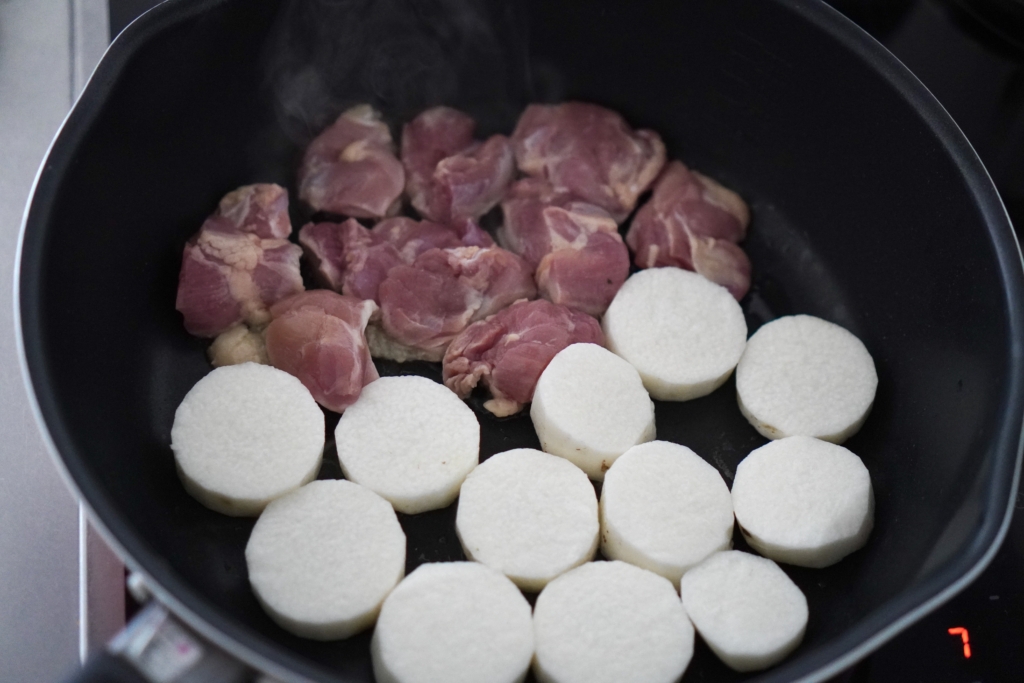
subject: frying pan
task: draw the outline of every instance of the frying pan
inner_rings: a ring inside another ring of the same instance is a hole
[[[209,370],[202,341],[187,335],[173,305],[182,246],[227,190],[250,182],[278,182],[292,189],[303,144],[346,105],[370,100],[396,125],[431,104],[444,103],[466,110],[480,120],[481,132],[509,131],[526,102],[577,99],[600,103],[663,135],[671,155],[739,190],[751,203],[754,217],[746,247],[754,266],[754,287],[743,303],[750,330],[779,315],[804,312],[831,320],[858,334],[875,358],[880,379],[877,401],[864,429],[846,444],[870,469],[876,494],[876,526],[867,547],[824,571],[784,567],[809,600],[810,618],[804,643],[788,660],[766,672],[745,677],[727,670],[700,644],[686,676],[690,680],[821,680],[841,671],[964,587],[990,560],[1005,533],[1018,480],[1024,395],[1021,257],[1008,218],[982,165],[957,127],[920,83],[879,45],[823,3],[810,0],[574,3],[363,0],[178,0],[158,6],[117,37],[59,133],[39,173],[23,227],[15,303],[25,375],[44,436],[99,528],[162,603],[194,630],[252,666],[284,680],[369,681],[368,633],[335,643],[310,642],[284,633],[261,611],[248,586],[243,550],[254,521],[213,514],[188,496],[176,477],[168,438],[174,410],[188,389]],[[706,398],[656,406],[658,437],[687,444],[716,466],[730,483],[738,461],[763,441],[739,414],[732,381]],[[453,530],[454,507],[401,519],[408,537],[408,566],[463,557]],[[482,457],[514,447],[538,445],[527,417],[496,420],[481,410],[478,397],[469,401],[482,422]],[[381,365],[381,373],[414,372],[438,378],[434,365]],[[341,476],[330,445],[321,477]],[[293,201],[295,227],[309,216]]]

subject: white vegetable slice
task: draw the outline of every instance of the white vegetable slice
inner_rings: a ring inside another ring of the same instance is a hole
[[[684,575],[681,581],[682,601],[694,626],[715,654],[728,666],[737,671],[752,671],[766,668],[782,660],[801,643],[806,627],[808,615],[806,598],[800,590],[778,566],[770,560],[738,551],[724,551],[713,555]]]
[[[660,576],[626,563],[611,561],[585,564],[553,580],[539,595],[534,612],[534,628],[536,640],[535,675],[540,683],[620,683],[624,681],[643,681],[647,683],[668,683],[679,680],[689,663],[693,653],[694,631],[681,602],[670,582]]]
[[[455,527],[467,557],[499,570],[524,590],[537,592],[558,575],[591,559],[597,549],[599,528],[597,498],[592,484],[581,470],[564,459],[532,449],[517,449],[494,455],[478,466],[466,479],[461,488]]]
[[[677,586],[684,573],[714,552],[730,548],[733,528],[733,506],[728,487],[719,472],[687,447],[669,442],[655,441],[633,447],[617,460],[605,476],[600,502],[602,551],[606,557],[625,561],[664,576]]]
[[[270,616],[285,629],[300,636],[321,640],[345,638],[371,625],[385,598],[404,575],[406,540],[393,509],[385,500],[359,485],[343,480],[323,480],[313,482],[271,503],[256,522],[245,551],[250,583],[260,603]]]
[[[517,683],[525,678],[535,648],[530,606],[514,584],[496,570],[474,562],[425,563],[411,573],[384,602],[371,643],[371,653],[375,678],[378,683]]]
[[[873,403],[878,381],[874,363],[864,344],[855,336],[840,326],[812,316],[796,315],[777,319],[762,326],[750,339],[737,368],[736,382],[740,411],[765,438],[776,439],[794,435],[810,436],[840,444],[860,429]]]
[[[650,395],[659,400],[684,401],[709,394],[727,380],[743,353],[747,335],[747,328],[741,307],[727,289],[695,273],[679,268],[653,268],[640,271],[631,276],[617,293],[602,321],[608,348],[628,361],[638,370]]]
[[[779,562],[818,568],[833,564],[865,544],[872,528],[874,503],[870,475],[860,458],[843,447],[809,437],[795,436],[772,442],[752,452],[738,465],[732,491],[733,504],[737,520],[748,543],[761,554]]]
[[[538,380],[531,408],[531,417],[544,451],[566,458],[582,469],[591,479],[600,480],[618,456],[633,446],[655,439],[654,406],[636,370],[626,361],[600,346],[593,344],[572,344],[561,351],[550,362]]]
[[[335,430],[337,449],[343,473],[349,479],[365,486],[390,501],[397,511],[412,514],[445,507],[457,497],[460,485],[479,460],[480,426],[472,410],[445,386],[419,376],[383,377],[365,386],[356,402],[344,412]]]
[[[176,411],[171,433],[171,445],[179,475],[187,491],[204,505],[216,511],[233,516],[255,516],[271,501],[312,480],[320,468],[325,438],[324,415],[307,389],[294,377],[273,367],[250,363],[215,368],[189,391]]]

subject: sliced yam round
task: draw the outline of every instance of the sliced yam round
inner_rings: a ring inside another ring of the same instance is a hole
[[[478,683],[517,683],[525,678],[535,649],[530,606],[513,583],[496,570],[475,562],[422,564],[400,583],[384,602],[371,643],[371,654],[375,679],[379,683]]]
[[[858,431],[865,420],[874,401],[878,380],[873,360],[863,343],[845,328],[807,314],[779,318],[764,325],[750,339],[737,368],[736,383],[740,410],[750,423],[766,438],[775,439],[796,435],[811,436],[835,443],[841,443]]]
[[[383,377],[365,386],[356,402],[345,411],[338,423],[335,432],[338,455],[344,475],[384,497],[400,512],[413,514],[448,506],[456,498],[462,482],[479,461],[480,425],[472,410],[447,388],[426,378],[416,376]]]
[[[652,397],[662,400],[680,401],[693,399],[711,393],[728,379],[744,351],[747,329],[742,309],[727,289],[695,273],[677,267],[644,269],[630,277],[620,289],[606,312],[602,323],[609,349],[630,362],[639,372],[645,386]]]
[[[833,564],[865,544],[872,528],[874,503],[870,475],[860,458],[844,447],[809,437],[794,436],[771,442],[751,452],[738,466],[732,489],[732,499],[737,521],[748,543],[761,554],[776,561],[802,566],[820,568]]]
[[[596,344],[571,344],[554,356],[538,380],[531,408],[531,418],[544,451],[567,459],[582,469],[592,479],[600,481],[616,459],[632,446],[655,439],[654,406],[636,370],[625,360]]]
[[[344,480],[323,480],[313,482],[271,503],[256,522],[245,551],[250,583],[262,607],[281,627],[299,636],[320,640],[347,638],[372,624],[385,598],[404,575],[406,540],[393,509],[384,499],[361,486]]]
[[[802,592],[773,561],[738,551],[724,551],[714,554],[684,575],[681,581],[682,602],[697,631],[716,655],[730,668],[742,672],[764,669],[782,660],[799,645],[805,632],[808,616],[807,601]]]
[[[600,503],[602,553],[607,557],[625,561],[664,576],[677,586],[684,573],[714,552],[730,548],[733,529],[733,506],[728,487],[718,471],[686,446],[662,441],[654,441],[633,447],[617,459],[605,476]]]
[[[189,391],[176,411],[171,433],[171,445],[178,473],[187,491],[204,505],[216,511],[233,516],[256,516],[271,501],[311,481],[319,470],[325,441],[324,415],[309,392],[297,378],[272,367],[249,362],[217,368],[206,375]]]
[[[499,570],[523,590],[537,592],[558,575],[591,559],[597,549],[599,528],[597,499],[592,484],[579,468],[562,458],[532,449],[517,449],[493,455],[470,473],[461,487],[456,520],[456,531],[467,557]]]
[[[534,612],[535,649],[534,672],[539,683],[617,683],[642,680],[646,683],[670,683],[679,680],[689,663],[693,653],[694,631],[681,602],[670,582],[662,577],[626,563],[612,561],[587,563],[566,573],[549,583],[537,599]]]

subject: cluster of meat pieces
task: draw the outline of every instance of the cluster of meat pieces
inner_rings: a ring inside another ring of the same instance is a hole
[[[750,286],[750,263],[737,244],[745,235],[750,213],[738,195],[676,161],[666,164],[666,148],[655,131],[631,129],[620,115],[594,104],[529,105],[511,135],[474,138],[475,120],[449,107],[430,108],[403,126],[399,157],[388,127],[368,104],[348,110],[308,145],[298,175],[299,198],[327,219],[303,225],[293,245],[286,191],[277,185],[248,185],[228,194],[185,248],[176,303],[190,334],[217,338],[211,347],[212,363],[268,362],[299,377],[323,406],[339,412],[355,401],[363,385],[377,377],[371,357],[442,361],[445,384],[464,398],[480,383],[494,397],[484,407],[499,416],[514,414],[530,401],[537,378],[553,355],[573,342],[603,342],[599,319],[629,274],[631,247],[637,267],[675,266],[693,270],[728,288],[738,300]],[[298,261],[304,251],[322,290],[304,292]],[[503,220],[494,240],[477,222],[499,204]],[[619,227],[633,212],[641,195],[653,187],[652,199],[637,212],[623,240]],[[404,196],[420,220],[401,215]],[[356,218],[377,222],[369,228]]]

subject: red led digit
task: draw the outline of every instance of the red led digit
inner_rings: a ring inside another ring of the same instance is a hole
[[[960,635],[963,645],[963,653],[965,658],[971,658],[971,648],[969,642],[969,637],[967,629],[962,627],[948,628],[948,633],[951,635]]]

